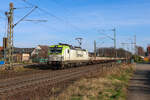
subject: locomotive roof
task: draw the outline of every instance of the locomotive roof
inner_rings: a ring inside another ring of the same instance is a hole
[[[82,48],[77,46],[73,46],[68,44],[59,43],[58,45],[53,45],[49,47],[60,47],[67,46],[71,48],[69,49],[79,50],[88,51],[86,49],[82,49]]]

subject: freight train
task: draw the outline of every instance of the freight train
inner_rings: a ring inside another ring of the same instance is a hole
[[[62,69],[70,67],[75,67],[85,65],[93,64],[97,63],[101,63],[103,61],[113,61],[117,59],[118,58],[107,58],[93,57],[89,57],[89,55],[88,51],[79,47],[74,47],[71,45],[59,43],[58,45],[54,45],[50,46],[49,51],[48,57],[49,56],[48,60],[48,64],[52,66],[53,68]]]
[[[58,68],[63,68],[68,67],[79,66],[84,64],[88,64],[86,63],[90,60],[89,59],[88,51],[84,49],[82,49],[79,47],[74,47],[70,45],[66,44],[61,44],[61,43],[58,45],[54,45],[50,46],[49,50],[49,54],[47,55],[49,55],[48,64],[49,64]]]

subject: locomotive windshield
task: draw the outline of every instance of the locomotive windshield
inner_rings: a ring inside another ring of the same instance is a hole
[[[58,53],[62,53],[62,47],[52,47],[51,46],[50,51],[51,54],[56,53],[57,54]]]

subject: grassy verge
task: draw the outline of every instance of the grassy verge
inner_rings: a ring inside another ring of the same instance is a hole
[[[14,67],[14,69],[13,70],[9,70],[9,71],[18,72],[22,72],[31,70],[33,69],[25,68],[21,65],[20,66]],[[5,67],[1,67],[0,69],[0,73],[8,73],[8,70],[5,70]]]
[[[126,99],[126,95],[128,83],[132,75],[134,70],[133,65],[122,65],[121,67],[112,69],[106,72],[95,77],[87,78],[83,78],[76,82],[72,85],[68,87],[65,91],[58,96],[56,97],[51,97],[50,100],[124,100]]]

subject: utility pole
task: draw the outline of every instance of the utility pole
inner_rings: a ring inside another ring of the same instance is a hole
[[[117,57],[117,53],[116,46],[116,29],[115,28],[111,30],[114,32],[114,39],[113,37],[114,43],[115,55],[115,57]]]
[[[103,32],[103,36],[104,35],[108,38],[109,38],[114,41],[114,52],[115,50],[114,54],[115,52],[115,57],[117,57],[116,42],[116,28],[112,29],[109,31],[113,31],[114,36],[112,37],[108,35],[105,35]]]
[[[6,51],[4,51],[6,55],[5,54],[6,59],[8,56],[8,64],[9,64],[8,68],[5,69],[9,69],[7,70],[12,69],[13,69],[13,46],[14,48],[13,39],[13,31],[14,27],[20,23],[22,21],[34,11],[37,7],[36,5],[29,13],[28,13],[24,16],[17,22],[15,24],[13,23],[14,11],[16,8],[15,9],[13,3],[10,3],[9,6],[9,11],[7,12],[5,12],[5,14],[8,20],[7,33],[7,37],[8,45],[7,43],[8,47],[5,49],[4,50]]]
[[[129,49],[128,45],[133,44],[131,43],[121,43],[124,47],[126,45],[127,46],[127,50],[125,50],[125,53],[126,63],[128,60],[127,61],[128,57],[128,53]]]
[[[129,48],[128,45],[132,45],[133,46],[134,44],[135,50],[135,56],[136,54],[136,38],[135,36],[135,41],[130,43],[120,43],[123,45],[127,45],[127,49],[129,52]],[[126,52],[126,61],[129,57],[127,53],[127,50]],[[132,50],[132,47],[131,48]]]
[[[7,50],[7,55],[5,56],[8,56],[8,60],[9,66],[7,69],[13,69],[12,62],[13,64],[13,19],[14,11],[14,7],[13,3],[10,3],[9,6],[9,12],[5,12],[5,14],[7,17],[8,21],[7,34],[8,44],[8,48],[6,48]]]
[[[134,44],[135,54],[134,52],[135,56],[137,51],[136,46],[136,34],[134,37]]]
[[[96,41],[94,39],[94,57],[96,61]]]
[[[115,28],[111,30],[114,32],[114,40],[113,38],[114,42],[114,47],[116,50],[116,29]]]
[[[132,51],[135,56],[137,51],[136,40],[136,35],[134,35],[134,40],[132,42],[126,43],[128,42],[124,43],[120,43],[123,45],[131,45],[131,49],[134,51]]]

